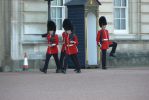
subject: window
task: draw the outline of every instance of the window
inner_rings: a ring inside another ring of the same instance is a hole
[[[63,2],[65,1],[61,0],[54,0],[53,2],[52,0],[51,7],[51,19],[55,22],[57,26],[57,30],[62,30],[62,22],[65,16],[64,11],[65,7],[64,9],[64,3]]]
[[[22,22],[22,29],[23,34],[28,35],[43,34],[47,29],[46,25],[48,17],[48,8],[47,1],[36,0],[38,1],[36,2],[35,2],[31,0],[22,0],[21,12],[22,16],[21,14],[22,18],[21,16]],[[63,18],[64,20],[66,16],[66,6],[64,4],[69,0],[53,0],[51,3],[51,20],[53,20],[56,24],[57,28],[57,32],[55,33],[60,34],[61,34],[63,30],[62,27]]]
[[[53,0],[51,3],[51,19],[55,22],[57,26],[57,30],[62,30],[62,23],[66,16],[65,17],[66,11],[65,13],[66,9],[65,11],[65,5],[64,4],[69,1],[71,0]]]
[[[114,27],[115,33],[128,33],[128,17],[127,14],[128,16],[127,12],[128,14],[127,8],[127,4],[128,6],[127,1],[128,0],[114,0]]]

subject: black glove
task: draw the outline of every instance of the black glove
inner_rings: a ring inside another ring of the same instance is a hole
[[[46,33],[41,35],[43,36],[41,37],[47,37],[48,34]]]

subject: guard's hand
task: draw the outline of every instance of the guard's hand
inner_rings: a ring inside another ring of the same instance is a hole
[[[98,42],[98,46],[100,47],[103,46],[99,43],[101,42]]]
[[[70,41],[71,44],[74,44],[74,41]]]
[[[50,44],[50,47],[52,47],[56,45],[57,44]]]

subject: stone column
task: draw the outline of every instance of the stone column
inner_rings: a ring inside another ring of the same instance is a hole
[[[11,6],[12,4],[11,8],[12,12],[11,10],[12,14],[11,12],[11,56],[12,60],[19,60],[21,58],[20,54],[21,48],[20,49],[21,44],[20,46],[21,42],[21,26],[22,28],[21,21],[22,23],[21,17],[22,19],[21,14],[21,9],[22,3],[21,5],[22,0],[12,0],[12,3]]]
[[[0,0],[0,49],[1,47],[0,52],[0,73],[2,70],[2,61],[4,58],[4,0]]]
[[[2,24],[3,30],[2,28],[3,32],[2,35],[3,33],[3,37],[2,41],[4,42],[2,42],[4,46],[4,50],[2,64],[4,70],[4,72],[6,68],[7,70],[8,66],[12,65],[11,64],[11,52],[10,54],[11,46],[11,40],[10,42],[11,38],[11,23],[10,25],[11,17],[11,0],[4,0],[0,1],[2,2],[2,7],[3,11],[2,9],[3,14],[1,15],[3,15],[2,20],[3,20]],[[10,70],[12,70],[12,67],[9,67],[9,71]]]

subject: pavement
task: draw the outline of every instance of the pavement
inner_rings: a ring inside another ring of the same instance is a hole
[[[107,70],[97,69],[82,69],[82,73],[78,74],[73,71],[72,69],[68,69],[66,74],[61,74],[63,73],[56,74],[54,69],[48,70],[48,74],[44,74],[38,71],[30,72],[10,72],[0,73],[0,100],[149,100],[149,67],[139,67],[137,68],[111,68]]]

